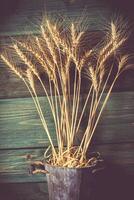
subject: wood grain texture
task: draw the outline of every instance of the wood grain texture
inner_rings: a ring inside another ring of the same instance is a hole
[[[0,28],[0,47],[1,51],[11,45],[11,38],[9,37],[14,37],[16,39],[20,39],[20,37],[23,41],[26,36],[32,33],[35,34],[39,34],[39,27],[38,25],[41,20],[43,13],[52,16],[57,12],[57,16],[58,15],[62,16],[63,14],[71,19],[85,15],[87,19],[87,23],[90,31],[94,38],[91,42],[95,43],[102,38],[102,33],[104,30],[106,21],[111,18],[113,10],[106,1],[92,0],[80,0],[76,1],[58,0],[59,1],[51,0],[41,0],[35,1],[37,0],[29,1],[25,0],[21,1],[12,0],[12,6],[10,0],[5,0],[5,2],[8,2],[8,8],[6,14],[6,3],[4,9],[1,8],[2,12],[5,8],[5,14],[1,14],[0,19],[1,19]],[[29,93],[26,88],[22,81],[18,78],[0,61],[0,98],[28,97]],[[134,71],[129,71],[121,76],[115,87],[114,91],[130,91],[134,90],[134,84],[133,86],[134,76]],[[133,34],[131,34],[131,37],[126,48],[128,54],[130,50],[130,52],[134,52],[133,44],[134,44]],[[42,95],[42,90],[38,86],[39,95]],[[87,90],[87,86],[84,91],[85,93]]]
[[[30,97],[29,91],[27,89],[25,85],[22,80],[21,80],[6,66],[0,61],[0,99],[16,98],[25,97]],[[134,91],[134,83],[133,85],[134,79],[134,70],[130,70],[125,72],[121,75],[115,85],[113,89],[113,92],[119,92],[130,91]],[[88,89],[89,82],[83,82],[82,89],[82,93],[87,93]],[[44,95],[44,93],[39,83],[37,81],[36,87],[37,85],[39,97],[40,96]],[[46,88],[48,88],[48,84],[46,82]]]
[[[52,0],[34,0],[30,1],[24,0],[23,1],[19,0],[18,1],[14,0],[12,2],[12,8],[10,1],[6,0],[7,4],[9,3],[9,10],[5,8],[4,7],[5,11],[1,17],[0,31],[0,35],[11,35],[22,35],[31,32],[37,33],[38,31],[38,26],[37,28],[38,21],[40,21],[43,15],[55,15],[55,13],[71,17],[76,17],[83,14],[83,10],[87,10],[86,14],[90,19],[91,29],[98,29],[102,28],[101,23],[98,23],[98,21],[103,20],[108,17],[110,10],[103,1],[95,0],[81,1],[83,0],[75,1],[69,4],[69,1],[59,0],[58,1]],[[2,8],[0,9],[3,11]]]
[[[10,182],[14,183],[17,182],[42,182],[46,181],[46,179],[45,175],[31,175],[29,171],[30,163],[33,161],[41,160],[43,159],[43,155],[45,151],[45,147],[43,150],[43,148],[41,149],[28,149],[10,150],[1,150],[0,155],[0,161],[1,159],[0,168],[0,183],[5,182],[9,183]],[[31,159],[29,160],[27,159],[30,155]]]
[[[18,148],[37,147],[48,146],[49,143],[46,135],[43,129],[37,112],[34,106],[32,98],[19,98],[17,99],[12,99],[0,100],[0,149]],[[102,117],[99,125],[96,131],[93,143],[105,144],[112,143],[117,143],[134,142],[134,135],[133,131],[134,123],[134,92],[123,92],[121,93],[113,93],[105,109],[105,111]],[[40,101],[42,106],[44,110],[44,114],[48,123],[48,126],[51,133],[52,137],[56,144],[55,130],[53,121],[51,113],[46,97],[40,97]],[[80,131],[79,137],[81,137],[82,131],[84,129],[85,121],[83,121],[83,125]],[[86,120],[86,113],[85,118]]]
[[[18,148],[33,147],[46,146],[48,145],[48,141],[46,133],[45,133],[39,118],[38,115],[37,110],[36,112],[35,107],[31,98],[27,98],[23,99],[2,100],[1,101],[1,107],[0,112],[1,116],[0,133],[1,142],[0,143],[0,147],[1,149],[6,148]],[[52,118],[50,114],[51,114],[50,109],[48,105],[46,97],[44,99],[40,98],[43,103],[44,112],[47,120],[49,129],[52,134],[53,140],[55,140],[54,133],[54,127]]]
[[[91,31],[98,30],[102,29],[101,23],[99,23],[99,19],[107,18],[110,9],[108,10],[106,5],[98,0],[83,1],[81,0],[75,2],[60,0],[57,1],[53,0],[34,0],[30,1],[24,0],[23,1],[19,0],[18,1],[14,0],[10,1],[11,0],[6,0],[2,5],[0,15],[1,13],[0,34],[0,49],[6,48],[11,45],[11,36],[15,37],[17,40],[19,36],[24,39],[24,35],[28,35],[29,33],[38,34],[39,32],[39,27],[38,25],[41,20],[43,15],[55,15],[55,13],[62,16],[63,14],[71,18],[79,17],[81,15],[85,12],[85,6],[87,10],[85,14],[88,18],[90,23],[89,23]],[[29,93],[24,85],[21,80],[19,80],[0,60],[0,98],[24,97],[29,96]],[[39,87],[39,94],[42,95],[42,89],[41,91]]]
[[[1,59],[0,62],[0,99],[3,98],[11,98],[26,97],[30,96],[30,95],[22,80],[19,79],[5,64]],[[119,92],[124,91],[134,91],[134,83],[133,85],[134,79],[134,66],[130,69],[122,73],[116,83],[113,89],[113,91]],[[131,38],[127,41],[122,50],[121,49],[122,54],[133,54],[134,50],[134,39],[132,35]],[[100,31],[88,31],[92,39],[93,36],[93,40],[91,42],[91,46],[93,47],[103,38],[104,34]],[[3,37],[1,38],[0,39],[0,45],[1,51],[2,53],[13,44],[10,37]],[[12,58],[16,66],[22,69],[24,69],[24,65],[12,51],[8,51],[9,54]],[[82,93],[87,93],[90,83],[84,78],[83,77],[82,86]],[[43,91],[38,81],[36,81],[36,85],[38,90],[38,95],[43,95]],[[44,72],[41,72],[41,76],[42,78],[45,82],[46,88],[48,88],[47,78]],[[14,36],[15,39],[20,41],[24,41],[28,36]],[[133,63],[134,59],[130,62]],[[72,76],[73,78],[73,73]]]
[[[43,158],[43,154],[45,150],[46,149],[42,148],[40,149],[29,149],[9,150],[1,150],[0,155],[0,182],[3,183],[12,183],[19,182],[17,183],[28,182],[46,182],[46,178],[45,175],[40,175],[38,174],[34,175],[30,175],[29,172],[29,164],[37,160],[42,160]],[[105,161],[111,163],[116,166],[125,173],[129,175],[134,175],[134,167],[133,169],[134,163],[134,150],[133,152],[134,147],[134,143],[130,143],[132,144],[119,144],[93,145],[90,150],[91,152],[94,151],[99,151],[103,157]],[[27,159],[30,155],[31,159]]]
[[[1,58],[0,63],[0,98],[6,98],[25,97],[30,96],[30,95],[22,80],[19,79],[5,64]],[[0,40],[0,46],[2,54],[5,50],[9,53],[6,53],[11,56],[13,62],[17,67],[22,69],[23,70],[25,66],[21,61],[15,54],[11,49],[10,46],[12,45],[12,41],[10,37],[1,37]],[[91,45],[94,46],[99,42],[102,37],[102,32],[98,31],[93,31],[89,33],[91,36],[92,37],[93,35],[94,40],[92,40]],[[14,40],[15,39],[19,41],[24,41],[28,39],[26,38],[31,37],[28,35],[26,36],[14,36]],[[40,86],[39,81],[36,81],[36,85],[38,90],[38,94],[41,95],[43,95],[43,93],[41,85]],[[45,80],[48,78],[46,76],[43,69],[43,72],[40,73],[43,80]],[[88,88],[87,86],[83,91],[83,92],[87,92]],[[46,80],[45,85],[47,89],[48,88],[48,84]],[[86,84],[89,85],[89,84],[90,83]],[[72,76],[73,78],[73,73]],[[49,93],[49,90],[48,91]]]

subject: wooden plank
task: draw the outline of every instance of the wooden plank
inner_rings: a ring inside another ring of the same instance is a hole
[[[30,96],[30,95],[22,80],[21,80],[6,66],[4,62],[0,58],[0,98],[5,98],[26,97]],[[134,79],[134,70],[128,70],[124,72],[123,72],[117,81],[113,89],[114,92],[130,91],[134,91],[134,83],[133,85]],[[134,50],[134,45],[133,47],[134,39],[134,38],[131,37],[127,43],[125,45],[124,50],[120,50],[125,54],[131,54]],[[91,46],[95,46],[103,37],[103,36],[102,32],[98,31],[94,31],[89,33],[93,36],[94,40],[92,40],[91,45]],[[10,38],[8,37],[2,37],[1,40],[1,52],[5,51],[5,49],[9,49],[9,48],[11,44],[12,43]],[[11,54],[15,64],[20,68],[24,69],[24,65],[21,61],[12,51],[8,51],[9,55]],[[87,79],[83,78],[81,92],[83,93],[87,93],[90,83]],[[40,84],[39,81],[36,81],[36,84],[38,91],[39,96],[44,94]],[[46,76],[44,72],[39,71],[44,82],[45,81],[46,88],[48,88],[48,84]],[[14,38],[20,41],[24,41],[26,37],[22,36],[20,37],[16,37]],[[72,76],[73,78],[73,73]]]
[[[29,96],[29,93],[26,88],[22,81],[13,74],[1,60],[0,61],[0,98],[5,98],[24,97]],[[101,8],[105,7],[104,11],[109,12],[107,6],[105,6],[101,3],[103,2],[90,0],[92,2],[84,2],[89,4],[87,7],[90,12],[87,12],[89,16],[88,16],[91,21],[90,26],[91,24],[91,29],[89,28],[90,32],[94,37],[94,38],[91,43],[96,44],[98,40],[99,41],[100,41],[103,35],[102,31],[100,31],[100,30],[105,27],[98,21],[98,17],[100,19],[98,12],[101,12]],[[133,91],[134,89],[134,71],[129,70],[121,75],[114,88],[114,91]],[[25,17],[25,12],[27,13],[32,12],[31,17],[34,17],[35,13],[36,13],[35,10],[40,8],[41,9],[43,8],[41,0],[37,4],[35,0],[31,3],[31,1],[26,1],[25,3],[21,3],[22,1],[19,4],[18,2],[20,11],[15,11],[17,12],[17,16],[13,16],[15,20],[19,20],[19,15],[22,15],[19,13],[23,13]],[[15,39],[19,39],[24,40],[25,36],[23,35],[28,35],[28,30],[25,34],[25,30],[24,26],[31,23],[29,22],[26,23],[26,19],[22,17],[22,25],[20,22],[19,26],[22,30],[18,29],[19,33],[11,33],[11,35],[13,34],[15,38]],[[10,32],[9,30],[9,35],[5,33],[4,33],[0,37],[1,45],[1,49],[8,48],[11,44]],[[75,10],[75,12],[74,16],[79,15],[78,8],[80,8],[83,3],[81,0],[77,3],[73,4],[74,8],[71,6],[67,5],[67,7],[70,6],[67,10],[68,14],[68,16],[72,17],[71,13],[73,9]],[[122,49],[126,49],[127,54],[134,51],[133,45],[134,41],[133,35],[132,33],[128,42],[124,45],[127,47]],[[51,4],[54,6],[50,6],[50,10],[56,8],[55,4],[57,4],[57,1],[52,0],[47,4]],[[9,28],[10,28],[9,24],[10,22],[12,27],[13,23],[8,20],[8,22],[3,24]],[[35,26],[30,29],[33,30],[34,35],[40,32],[36,31],[36,27]],[[42,91],[37,83],[38,87],[39,95],[42,95]],[[15,27],[15,24],[12,28],[13,30],[11,31],[15,31],[17,28],[17,24]],[[87,84],[86,86],[83,90],[83,92],[87,92]],[[14,61],[20,66],[18,67],[22,66],[22,63]],[[62,0],[60,0],[61,4],[64,4]],[[66,7],[66,2],[63,7]],[[57,6],[59,10],[59,8],[61,6]],[[104,14],[105,17],[108,14]],[[75,7],[78,7],[77,10]],[[97,27],[100,26],[101,24],[101,27]],[[2,32],[1,30],[0,35]],[[26,10],[29,9],[29,11]],[[103,16],[103,11],[102,14]],[[35,20],[34,18],[33,21]]]
[[[134,96],[133,92],[124,92],[120,93],[112,93],[110,98],[106,106],[103,114],[101,118],[95,134],[93,139],[95,143],[109,143],[128,142],[133,142],[134,140],[133,126],[134,124],[134,115],[133,117],[134,111],[134,107],[133,102]]]
[[[49,142],[48,143],[47,135],[45,134],[31,98],[20,98],[14,99],[0,100],[0,149],[22,148],[33,147],[37,147],[48,146]],[[94,143],[100,143],[102,144],[111,143],[134,142],[134,136],[133,132],[134,122],[134,92],[124,92],[122,93],[113,93],[108,104],[105,109],[105,111],[98,127],[96,131],[94,139]],[[56,144],[55,130],[53,121],[46,97],[40,97],[41,104],[42,104],[48,125],[54,141]],[[79,137],[80,138],[84,128],[85,122],[83,120],[83,125],[80,130]]]
[[[9,98],[22,97],[26,97],[30,96],[29,92],[25,86],[22,80],[19,79],[13,72],[13,71],[8,68],[2,60],[1,58],[0,61],[0,98]],[[1,50],[2,52],[8,49],[10,50],[6,52],[10,53],[8,54],[13,56],[12,57],[12,58],[16,66],[20,68],[24,69],[25,64],[23,64],[21,60],[19,58],[10,48],[11,44],[12,46],[12,41],[10,37],[1,37]],[[91,41],[91,45],[94,46],[100,41],[100,38],[102,38],[102,32],[98,31],[93,31],[89,33],[89,34],[94,36],[94,40]],[[44,69],[42,72],[40,68],[39,71],[39,72],[42,78],[45,83],[46,88],[48,88],[48,86],[47,78],[44,72]],[[38,93],[38,95],[43,95],[44,93],[40,84],[39,81],[35,81]],[[26,36],[22,35],[24,36],[16,36],[13,38],[19,41],[24,41],[31,36]],[[87,86],[85,91],[85,88],[83,91],[84,93],[87,92],[88,88]],[[73,77],[74,75],[72,74],[71,76]],[[89,83],[89,81],[87,85],[91,84]],[[49,93],[49,89],[48,89],[48,93]],[[8,82],[7,80],[8,78]]]
[[[1,100],[0,113],[0,147],[1,149],[6,148],[19,148],[44,146],[48,146],[48,139],[46,133],[44,133],[44,128],[43,130],[42,125],[38,116],[38,114],[31,98],[26,98],[22,99]],[[48,123],[48,127],[52,135],[53,140],[55,140],[54,133],[54,125],[52,117],[48,103],[46,97],[45,98],[41,97],[40,99],[43,104],[42,109],[43,107],[44,111],[47,123]]]
[[[83,2],[82,0],[76,1],[69,3],[69,1],[57,0],[59,1],[53,0],[37,0],[39,1],[33,0],[32,1],[22,0],[24,1],[18,0],[16,4],[14,7],[10,4],[8,5],[10,5],[9,9],[4,8],[5,7],[1,8],[3,14],[1,16],[3,20],[1,20],[0,29],[0,35],[11,35],[9,36],[24,34],[31,32],[37,33],[38,32],[37,23],[42,17],[43,14],[47,14],[52,16],[56,11],[58,16],[59,14],[63,15],[68,16],[73,18],[82,14],[85,7],[86,7],[87,11],[85,15],[88,15],[92,29],[98,29],[102,28],[101,23],[97,23],[101,20],[101,22],[104,18],[105,17],[103,16],[108,17],[110,10],[102,1],[96,0],[85,1]],[[3,13],[3,9],[4,9],[5,9],[5,13]],[[15,4],[15,2],[12,3]]]
[[[32,159],[34,161],[38,160],[42,160],[45,149],[19,149],[17,150],[6,150],[0,151],[0,173],[0,182],[8,182],[6,183],[13,182],[42,182],[46,181],[46,179],[45,175],[31,175],[29,172],[29,167]],[[26,159],[30,156],[31,158],[31,160]]]
[[[35,34],[39,33],[37,22],[42,16],[42,12],[46,14],[46,9],[48,14],[53,15],[57,11],[62,15],[63,13],[70,18],[73,18],[84,14],[83,8],[86,8],[85,16],[89,19],[89,28],[93,35],[95,35],[95,31],[104,29],[103,22],[105,23],[104,18],[108,19],[114,7],[110,6],[105,2],[97,0],[81,0],[75,1],[57,0],[59,1],[53,0],[37,0],[39,1],[33,0],[32,1],[22,0],[24,1],[18,0],[19,1],[13,0],[12,4],[9,0],[5,0],[5,4],[1,5],[1,12],[0,34],[1,48],[6,47],[11,44],[10,37],[4,37],[7,36],[13,36],[17,39],[18,36],[26,35],[31,32]],[[24,85],[18,78],[14,75],[0,62],[0,98],[24,97],[29,96],[29,94]],[[121,91],[122,90],[134,90],[133,80],[134,82],[134,72],[129,72],[125,74],[127,75],[123,75],[119,82],[116,85],[115,90]],[[133,33],[131,39],[129,43],[129,48],[133,53],[133,42],[134,44]],[[43,94],[39,88],[39,95]],[[102,36],[102,32],[98,34]],[[114,2],[115,6],[116,8],[116,2]],[[95,37],[93,41],[96,41]],[[127,54],[128,52],[128,46],[127,48]]]
[[[45,150],[44,148],[40,149],[28,149],[8,150],[1,150],[0,153],[0,182],[8,182],[6,183],[13,182],[11,183],[20,182],[44,182],[47,180],[46,179],[45,175],[29,175],[29,173],[28,168],[30,163],[36,160],[42,160],[43,158],[43,154]],[[99,151],[103,157],[106,163],[106,167],[107,167],[107,163],[111,163],[109,165],[116,166],[125,173],[129,175],[134,175],[134,150],[133,152],[134,147],[134,143],[129,143],[127,144],[121,144],[93,145],[90,150],[91,152],[94,151]],[[31,159],[30,160],[27,158],[31,157]]]
[[[24,97],[28,97],[30,96],[29,92],[26,87],[22,80],[21,80],[6,66],[0,61],[0,99],[7,98],[13,98]],[[134,70],[129,70],[120,76],[113,89],[113,92],[119,92],[130,91],[134,91]],[[82,93],[87,93],[88,89],[89,82],[88,82],[85,80],[82,85]],[[36,84],[38,91],[38,95],[40,96],[44,95],[44,93],[39,83],[37,81]],[[48,84],[46,81],[46,86],[48,89]],[[45,81],[45,76],[44,79]]]

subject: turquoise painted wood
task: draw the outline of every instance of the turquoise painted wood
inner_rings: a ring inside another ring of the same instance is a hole
[[[31,183],[38,182],[46,182],[46,178],[45,175],[42,175],[38,174],[34,175],[29,174],[29,164],[35,161],[39,160],[43,160],[43,155],[45,151],[45,148],[37,149],[30,149],[25,149],[5,150],[1,150],[0,155],[0,181],[3,183],[18,183],[33,182]],[[93,145],[90,150],[91,152],[96,151],[100,152],[105,160],[108,162],[112,163],[112,165],[118,166],[119,169],[128,175],[134,175],[134,171],[133,167],[134,165],[134,155],[133,148],[134,150],[134,145],[133,143],[130,143],[126,144],[113,144],[97,145]],[[31,159],[27,159],[30,155]]]
[[[30,98],[19,98],[17,99],[1,99],[0,102],[0,149],[23,148],[31,147],[35,148],[40,147],[45,147],[49,145],[48,139],[46,134],[43,129],[37,112],[34,106],[33,100]],[[124,92],[122,93],[113,93],[105,109],[105,111],[102,117],[94,138],[94,143],[100,144],[115,143],[130,142],[134,142],[134,136],[133,132],[134,122],[134,92]],[[52,137],[56,144],[55,128],[54,125],[50,109],[46,97],[40,97],[41,104],[44,109],[44,114],[49,125],[49,129],[51,133]],[[84,127],[84,120],[80,131],[79,136],[80,138]]]
[[[26,98],[22,99],[14,99],[0,100],[0,124],[1,130],[0,139],[1,137],[0,147],[1,149],[10,148],[17,148],[38,147],[47,146],[49,145],[47,136],[42,127],[38,114],[36,110],[32,99],[30,98]],[[42,104],[42,108],[44,108],[44,114],[48,123],[48,127],[52,135],[53,140],[55,140],[54,131],[54,125],[49,106],[46,97],[45,98],[41,97],[39,102],[43,102]]]
[[[48,140],[42,128],[31,98],[19,99],[12,99],[0,100],[0,182],[3,183],[26,183],[46,182],[46,178],[45,175],[29,175],[29,164],[37,160],[43,160],[43,155],[47,146],[49,145]],[[130,176],[134,176],[134,150],[134,132],[133,134],[134,106],[133,102],[134,96],[134,92],[124,92],[122,93],[113,93],[109,102],[106,107],[104,114],[102,117],[100,124],[95,134],[90,151],[97,151],[101,153],[105,160],[111,163],[119,168],[125,173]],[[40,101],[46,106],[44,108],[46,116],[49,122],[49,126],[52,131],[52,136],[54,140],[54,131],[53,122],[51,117],[49,108],[47,105],[46,97],[40,97]],[[82,131],[82,126],[79,134],[79,138],[81,137]]]

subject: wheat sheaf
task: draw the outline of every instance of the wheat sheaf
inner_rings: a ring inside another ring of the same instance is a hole
[[[77,23],[71,22],[65,27],[63,29],[61,24],[52,22],[48,18],[40,25],[40,34],[37,36],[32,35],[31,39],[23,41],[15,40],[10,48],[1,54],[1,58],[6,65],[24,82],[32,97],[44,129],[49,139],[51,152],[49,156],[45,155],[45,159],[52,165],[65,167],[76,168],[91,166],[96,164],[97,159],[93,158],[87,159],[87,152],[90,147],[91,141],[105,106],[108,100],[114,85],[119,76],[123,71],[133,66],[129,62],[132,56],[130,55],[117,55],[116,53],[124,43],[127,40],[126,31],[122,30],[120,25],[117,20],[111,22],[107,31],[105,34],[103,45],[90,47],[86,46],[87,42],[88,34],[87,30],[78,28]],[[35,78],[39,81],[40,85],[43,89],[46,98],[47,98],[50,108],[54,123],[57,140],[57,147],[55,147],[50,131],[37,94],[37,90],[34,82]],[[81,95],[82,79],[87,78],[89,84],[88,91],[81,110],[80,111],[81,104],[80,97]],[[86,127],[83,133],[80,143],[76,147],[75,140],[79,133],[84,114],[88,110]],[[14,59],[9,58],[10,50],[11,47],[13,53],[19,60],[25,66],[23,70],[17,65]],[[47,87],[40,75],[40,70],[47,75],[48,83]],[[115,65],[108,62],[110,58],[117,61]],[[73,67],[73,79],[70,75]],[[114,70],[114,76],[112,76],[112,81],[109,81]]]

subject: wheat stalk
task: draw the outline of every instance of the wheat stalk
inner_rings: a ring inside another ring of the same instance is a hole
[[[16,41],[13,45],[14,51],[27,67],[26,71],[24,72],[13,63],[9,61],[8,57],[3,54],[2,53],[1,58],[4,62],[19,78],[23,80],[31,95],[38,113],[44,129],[48,137],[52,151],[47,157],[48,150],[44,155],[47,160],[47,162],[53,165],[65,167],[76,167],[74,168],[86,167],[96,165],[97,158],[87,159],[86,154],[87,152],[103,111],[116,81],[121,73],[133,65],[127,64],[131,59],[131,55],[122,55],[118,61],[118,66],[113,65],[108,65],[107,62],[112,55],[114,56],[116,52],[126,40],[127,38],[124,31],[121,31],[121,26],[116,23],[112,20],[105,44],[102,48],[98,48],[97,53],[95,48],[86,49],[82,55],[81,51],[81,40],[84,40],[85,31],[79,29],[76,24],[72,22],[68,27],[68,30],[63,37],[61,30],[64,32],[57,24],[52,24],[50,20],[46,20],[46,25],[42,24],[41,27],[41,37],[37,36],[32,38],[30,43],[23,41],[25,42]],[[58,147],[55,147],[49,131],[47,122],[37,95],[36,88],[34,81],[34,75],[38,80],[43,89],[48,101],[54,121]],[[79,113],[81,105],[80,102],[82,77],[83,72],[84,72],[90,83],[89,89],[83,105],[82,110],[79,117]],[[78,135],[82,121],[85,112],[88,112],[87,126],[83,132],[82,139],[78,147],[74,147],[75,139]],[[43,68],[43,72],[47,74],[48,78],[49,93],[40,76],[39,70],[34,60],[36,59]],[[74,72],[73,85],[71,81],[70,71],[73,65]],[[116,66],[115,74],[111,83],[107,89],[109,80]],[[34,59],[32,60],[29,55],[33,55]]]
[[[21,79],[24,80],[24,77],[22,75],[22,71],[19,69],[13,64],[9,61],[7,57],[1,54],[1,58],[8,67]]]

